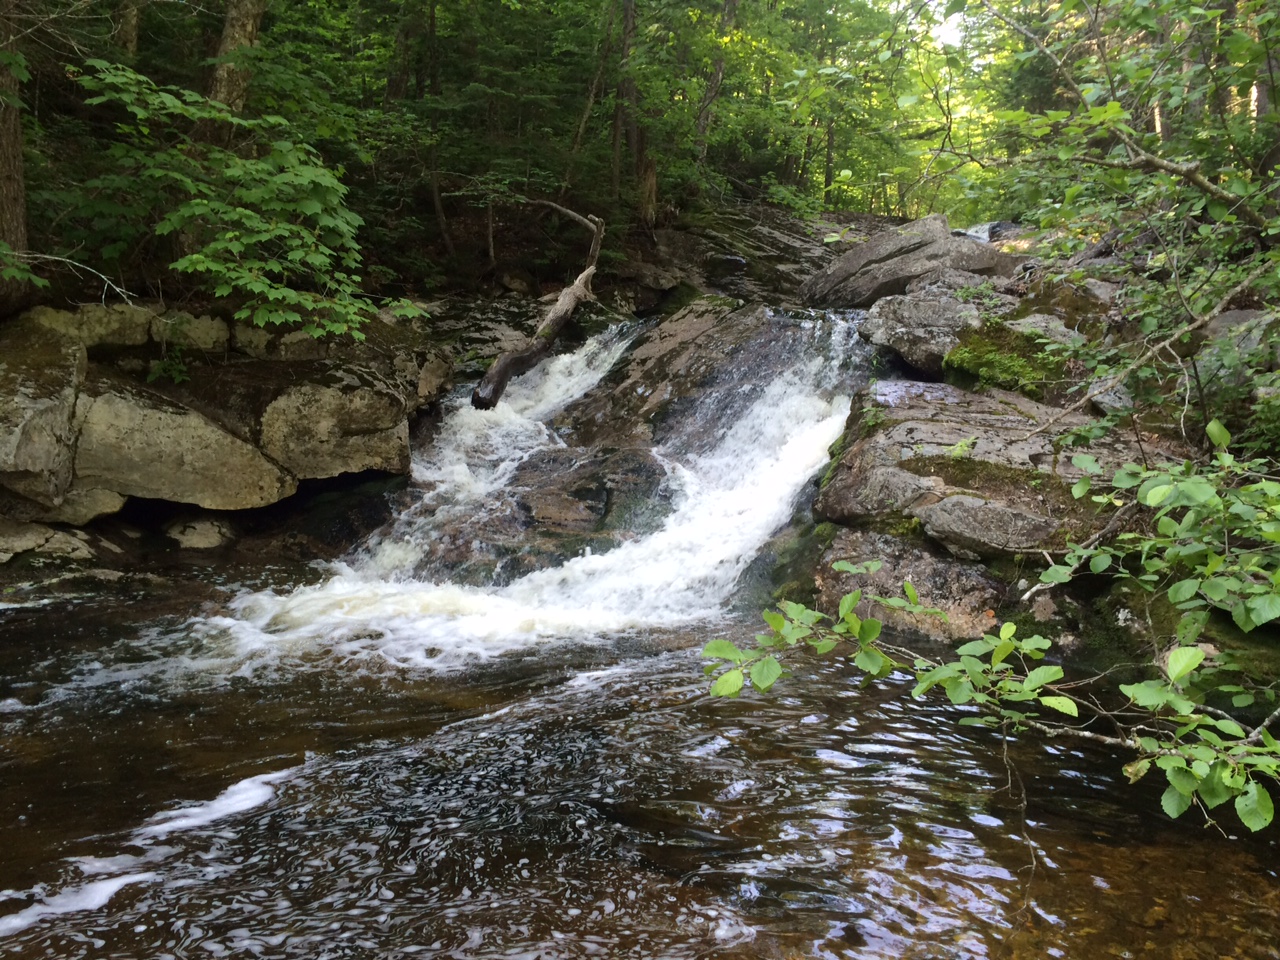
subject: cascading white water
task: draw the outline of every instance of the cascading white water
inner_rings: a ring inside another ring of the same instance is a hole
[[[426,493],[393,528],[323,583],[280,594],[271,591],[247,595],[232,603],[232,615],[207,620],[200,629],[231,641],[239,658],[328,651],[342,658],[379,657],[399,665],[447,669],[551,639],[587,640],[627,630],[669,627],[721,615],[737,579],[772,533],[788,520],[801,487],[826,460],[828,446],[840,435],[848,410],[848,396],[831,396],[827,388],[852,341],[850,320],[836,318],[825,332],[827,357],[803,348],[792,368],[763,384],[741,387],[755,394],[745,413],[708,453],[680,458],[668,451],[656,451],[668,465],[675,507],[658,530],[602,554],[577,556],[558,566],[531,573],[501,588],[413,580],[409,573],[423,556],[442,520],[477,510],[499,493],[519,463],[538,450],[561,443],[544,421],[592,387],[625,350],[627,341],[616,332],[592,340],[574,354],[559,357],[512,384],[496,410],[480,413],[460,401],[449,411],[432,447],[415,461],[414,476]]]

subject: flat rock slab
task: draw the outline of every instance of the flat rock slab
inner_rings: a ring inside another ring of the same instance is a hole
[[[1105,471],[1150,458],[1177,459],[1175,452],[1140,447],[1124,436],[1109,436],[1086,447],[1056,448],[1054,439],[1064,431],[1087,424],[1088,420],[1001,390],[975,394],[945,384],[883,380],[868,387],[855,400],[845,436],[846,448],[815,504],[815,515],[832,522],[862,526],[884,516],[912,517],[920,521],[926,534],[958,556],[973,558],[1060,549],[1067,539],[1086,535],[1096,519],[1090,504],[1073,499],[1069,487],[1084,474],[1070,462],[1077,452],[1094,456]],[[1057,417],[1062,418],[1039,433],[1034,432]]]

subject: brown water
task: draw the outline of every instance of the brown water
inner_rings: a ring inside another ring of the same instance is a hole
[[[624,641],[448,677],[316,665],[292,681],[192,683],[181,697],[168,681],[69,691],[53,707],[5,713],[0,815],[1,950],[14,957],[759,957],[1280,957],[1280,892],[1274,844],[1163,820],[1152,791],[1123,786],[1118,758],[999,738],[956,725],[956,708],[910,701],[904,681],[859,688],[842,662],[811,663],[776,696],[710,701],[695,656]],[[21,636],[7,645],[6,673],[41,674],[39,642]],[[210,802],[235,783],[253,796]],[[244,785],[246,778],[282,771],[276,783]],[[188,824],[155,816],[185,808]],[[99,905],[104,882],[119,888]]]

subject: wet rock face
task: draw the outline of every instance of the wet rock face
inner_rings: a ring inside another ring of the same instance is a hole
[[[933,215],[894,230],[881,233],[858,245],[803,283],[799,290],[800,300],[808,305],[843,308],[869,307],[882,297],[904,294],[911,283],[940,270],[953,270],[980,276],[1012,277],[1025,258],[1007,254],[971,238],[953,236],[943,215]]]

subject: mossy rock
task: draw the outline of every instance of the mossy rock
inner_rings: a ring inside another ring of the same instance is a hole
[[[1060,399],[1065,393],[1065,371],[1063,361],[1044,350],[1036,338],[1010,329],[1000,322],[989,320],[980,329],[962,331],[959,336],[960,343],[948,353],[943,362],[943,373],[945,381],[963,389],[972,390],[993,386],[1018,392],[1039,401]]]

